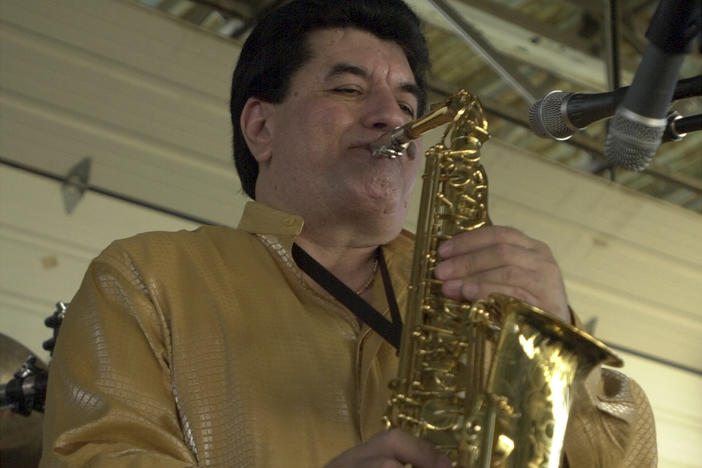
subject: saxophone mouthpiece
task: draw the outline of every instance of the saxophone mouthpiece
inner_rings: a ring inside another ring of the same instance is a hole
[[[407,124],[404,125],[393,130],[391,134],[389,143],[383,145],[373,151],[373,156],[379,158],[396,159],[401,157],[404,151],[408,149],[413,139],[411,134],[407,130]],[[414,158],[416,151],[412,151],[410,156],[410,151],[408,151],[408,157]]]

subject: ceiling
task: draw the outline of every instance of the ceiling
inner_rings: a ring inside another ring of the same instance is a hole
[[[647,43],[644,35],[658,0],[602,0],[598,2],[584,2],[577,0],[441,0],[407,0],[422,19],[432,61],[432,70],[429,78],[430,102],[464,87],[479,96],[487,112],[491,135],[572,168],[605,177],[623,185],[698,213],[702,210],[702,132],[690,133],[681,141],[662,144],[649,167],[639,173],[612,167],[604,160],[603,149],[606,132],[605,122],[595,123],[567,142],[559,142],[535,136],[528,128],[527,117],[530,103],[554,89],[572,92],[599,92],[630,84]],[[222,36],[243,39],[260,16],[285,2],[280,0],[134,0],[139,3],[162,11]],[[685,78],[702,74],[702,58],[699,42],[685,58],[680,76]],[[685,117],[702,113],[702,96],[678,101],[672,107]],[[439,10],[451,10],[453,24]],[[455,24],[461,24],[465,32],[460,33]]]

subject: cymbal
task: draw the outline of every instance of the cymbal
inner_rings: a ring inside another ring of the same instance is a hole
[[[8,409],[0,409],[0,466],[4,467],[31,468],[37,467],[41,456],[43,414],[34,411],[27,417],[14,413]],[[32,354],[30,350],[12,338],[0,333],[0,384],[6,384],[14,377],[14,373],[19,369],[28,357]],[[46,370],[47,366],[37,358],[36,365]]]

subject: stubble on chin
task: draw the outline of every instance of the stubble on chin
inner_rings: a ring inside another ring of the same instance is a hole
[[[387,213],[392,212],[400,202],[401,194],[401,188],[396,180],[386,174],[376,174],[371,177],[366,186],[366,192],[370,200],[379,207],[382,207],[382,212]]]
[[[361,220],[367,230],[375,232],[382,236],[385,242],[392,240],[401,230],[405,220],[411,195],[411,187],[407,186],[413,182],[407,182],[407,167],[397,160],[375,160],[371,167],[366,167],[356,188],[355,198],[359,203],[350,208],[356,212],[357,219]]]

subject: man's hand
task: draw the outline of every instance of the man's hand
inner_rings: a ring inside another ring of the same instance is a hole
[[[458,300],[486,299],[490,293],[499,293],[514,297],[539,308],[567,322],[572,323],[564,285],[560,270],[549,248],[545,243],[533,239],[513,228],[501,226],[489,226],[456,235],[450,240],[442,243],[439,247],[439,254],[444,260],[439,263],[435,270],[436,278],[444,281],[442,291],[446,296]]]
[[[348,468],[352,467],[375,468],[403,468],[407,463],[417,468],[451,468],[450,459],[439,452],[429,443],[414,437],[398,429],[393,429],[385,432],[378,433],[366,442],[343,453],[328,463],[324,468]]]

